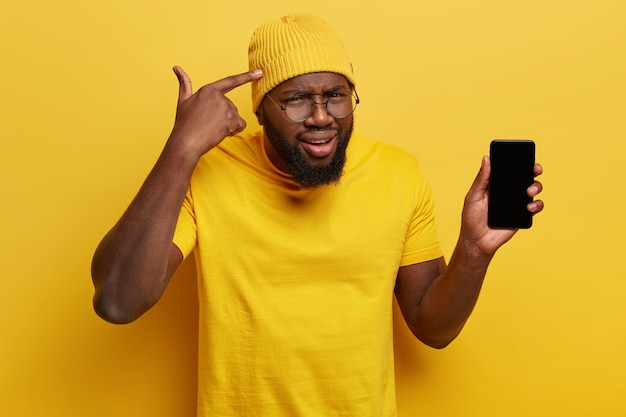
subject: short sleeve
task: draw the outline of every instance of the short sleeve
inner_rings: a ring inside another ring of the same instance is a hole
[[[418,166],[416,174],[417,178],[414,199],[415,208],[413,214],[405,240],[404,248],[400,263],[400,267],[436,259],[444,255],[440,246],[437,234],[435,222],[435,207],[433,195],[431,188],[426,177]]]
[[[178,220],[173,240],[173,242],[181,251],[185,258],[193,251],[197,243],[197,239],[195,215],[193,207],[193,200],[191,195],[191,191],[188,191],[180,211]]]

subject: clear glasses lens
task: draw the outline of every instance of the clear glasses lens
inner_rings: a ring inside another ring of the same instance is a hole
[[[331,116],[339,119],[347,117],[353,113],[358,103],[356,95],[352,93],[347,93],[340,95],[332,96],[325,101],[326,109]],[[314,113],[316,104],[318,105],[325,104],[322,102],[314,102],[312,97],[295,98],[288,101],[284,109],[288,118],[293,121],[297,122],[301,122],[307,119]]]

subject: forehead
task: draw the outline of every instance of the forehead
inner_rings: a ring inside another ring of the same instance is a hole
[[[350,88],[350,84],[344,76],[340,74],[329,72],[318,72],[301,75],[290,79],[276,86],[274,90],[279,93],[291,91],[316,92],[321,92],[340,87],[348,89]]]

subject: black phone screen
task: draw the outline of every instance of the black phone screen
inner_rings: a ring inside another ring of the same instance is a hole
[[[491,228],[530,228],[532,224],[532,214],[527,210],[527,206],[533,199],[527,195],[527,188],[534,182],[535,144],[530,140],[493,140],[490,146],[491,170],[489,186],[488,223]]]

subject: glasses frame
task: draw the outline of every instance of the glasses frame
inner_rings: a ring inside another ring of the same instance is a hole
[[[324,105],[327,113],[336,119],[342,119],[347,117],[353,114],[356,109],[357,105],[360,103],[360,99],[356,90],[353,86],[351,93],[350,94],[355,98],[354,106],[351,112],[344,116],[338,117],[332,114],[328,109],[328,102],[334,97],[330,97],[322,102],[317,102],[312,100],[313,105],[311,108],[311,112],[308,116],[304,118],[299,120],[295,120],[291,118],[287,115],[287,105],[282,105],[275,100],[268,92],[266,96],[283,111],[285,112],[285,116],[290,120],[297,123],[301,123],[309,118],[314,114],[316,105]]]

